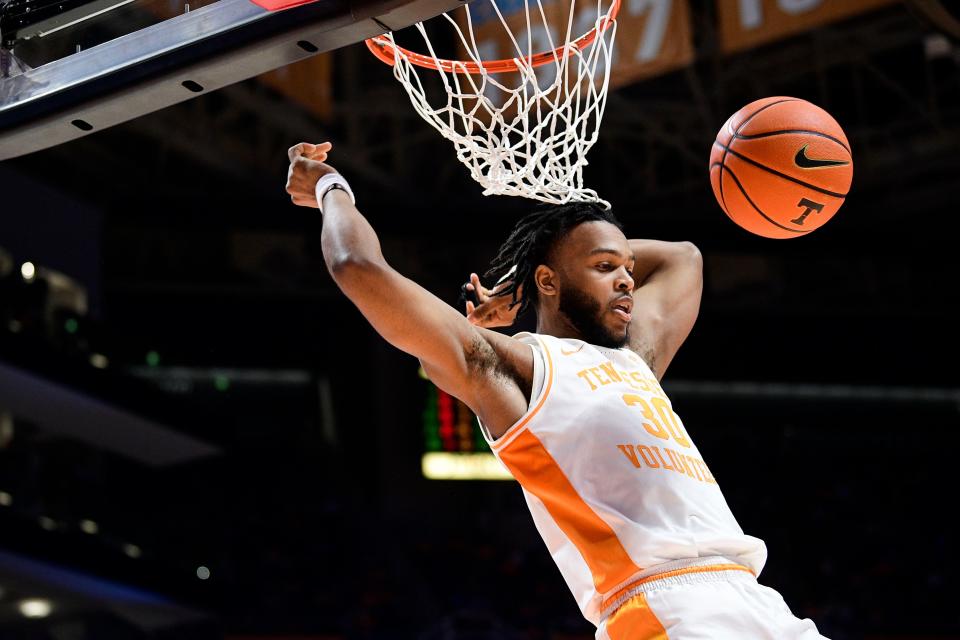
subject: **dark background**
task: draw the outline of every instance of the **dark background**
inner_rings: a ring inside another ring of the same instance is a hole
[[[284,192],[287,147],[303,139],[334,141],[331,163],[348,177],[392,264],[452,304],[469,271],[482,270],[528,202],[482,197],[443,139],[417,118],[388,71],[359,46],[333,52],[335,109],[322,123],[258,82],[247,82],[56,148],[1,164],[0,275],[0,364],[56,385],[30,406],[62,406],[68,390],[212,447],[212,456],[154,464],[116,452],[123,437],[86,418],[72,423],[69,407],[53,422],[12,411],[0,426],[0,490],[10,498],[0,509],[0,551],[158,595],[171,607],[161,624],[122,608],[115,594],[97,600],[59,593],[0,568],[0,638],[213,638],[218,637],[591,639],[591,635],[529,519],[518,487],[511,483],[426,481],[419,472],[425,387],[414,360],[384,344],[335,288],[322,263],[319,214],[292,206]],[[705,257],[705,291],[699,322],[663,382],[745,531],[766,541],[771,557],[760,579],[832,638],[960,638],[955,530],[960,382],[957,366],[957,212],[960,178],[960,51],[929,49],[937,30],[900,4],[735,56],[718,53],[711,3],[695,3],[696,64],[613,93],[586,180],[612,203],[631,236],[694,241]],[[812,100],[833,114],[849,134],[856,175],[848,202],[822,230],[790,242],[755,238],[732,224],[714,202],[706,172],[710,145],[725,118],[747,102],[773,94]],[[47,281],[23,282],[18,265],[27,260],[68,275],[89,292],[87,314],[51,309]],[[13,608],[20,597],[51,596],[56,607],[49,619],[25,621]],[[94,353],[107,357],[106,369],[90,365]],[[97,534],[82,531],[85,518],[98,523]]]

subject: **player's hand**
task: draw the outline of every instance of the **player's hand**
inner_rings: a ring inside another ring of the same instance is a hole
[[[319,208],[316,198],[315,190],[317,183],[321,177],[329,173],[336,173],[335,169],[325,163],[329,152],[332,148],[332,143],[324,142],[319,144],[301,143],[295,145],[288,150],[288,156],[290,163],[286,186],[286,190],[290,195],[293,203],[300,206]]]
[[[472,273],[469,280],[464,286],[467,291],[475,292],[479,304],[475,305],[472,301],[467,300],[466,305],[467,319],[472,323],[483,328],[506,327],[511,326],[515,321],[520,305],[512,305],[513,295],[500,296],[496,295],[510,284],[510,281],[505,281],[499,284],[492,289],[488,289],[481,284],[477,274]],[[522,294],[522,290],[517,293]]]

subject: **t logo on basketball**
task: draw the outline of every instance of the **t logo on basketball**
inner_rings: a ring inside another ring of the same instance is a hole
[[[844,202],[852,182],[853,168],[851,150],[844,132],[831,115],[819,107],[802,99],[786,97],[770,97],[753,102],[734,114],[722,127],[713,146],[710,158],[710,178],[717,201],[728,216],[738,225],[751,233],[770,238],[792,238],[810,233],[830,220]]]
[[[824,207],[824,204],[814,202],[806,198],[802,198],[797,206],[800,207],[805,207],[804,213],[797,218],[790,221],[794,224],[803,225],[806,217],[812,212],[821,213]]]

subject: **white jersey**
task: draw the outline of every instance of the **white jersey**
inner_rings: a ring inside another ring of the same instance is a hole
[[[633,589],[655,575],[693,571],[747,571],[758,575],[767,557],[763,541],[744,534],[732,514],[714,478],[646,362],[630,350],[601,348],[578,340],[520,333],[517,337],[534,351],[534,384],[528,411],[495,442],[483,428],[494,453],[519,481],[535,524],[586,618],[597,625],[631,594]]]

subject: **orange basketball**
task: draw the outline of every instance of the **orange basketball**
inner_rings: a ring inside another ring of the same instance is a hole
[[[852,181],[853,167],[849,143],[842,129],[829,113],[808,101],[787,97],[769,97],[751,103],[736,112],[721,128],[710,155],[710,177],[714,193],[721,207],[736,224],[755,234],[770,238],[791,238],[807,234],[825,224],[844,202]]]

